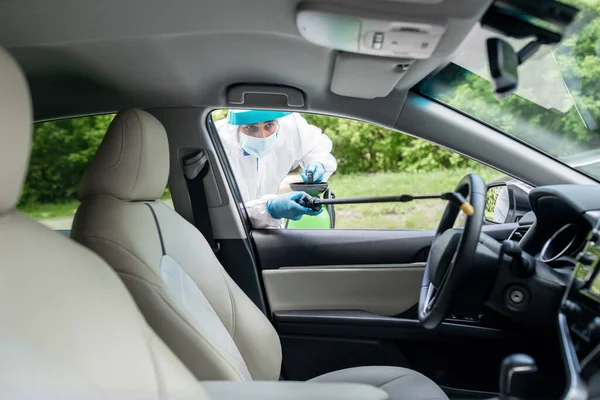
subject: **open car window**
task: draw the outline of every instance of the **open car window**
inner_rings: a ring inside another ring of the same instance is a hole
[[[534,57],[519,67],[519,88],[516,93],[500,101],[494,95],[489,76],[485,43],[486,37],[499,36],[482,28],[477,28],[472,31],[451,63],[420,85],[421,93],[448,105],[488,124],[548,154],[595,179],[600,179],[600,3],[582,0],[570,1],[581,10],[577,19],[569,28],[564,40],[555,47],[543,46]],[[529,40],[513,40],[504,38],[516,49],[522,48]]]
[[[256,115],[262,122],[253,125],[249,119],[255,110],[215,110],[212,115],[226,157],[253,228],[314,229],[379,229],[420,230],[435,229],[447,202],[437,199],[390,203],[343,204],[325,207],[320,215],[297,215],[299,221],[286,217],[282,197],[295,191],[322,198],[368,198],[403,194],[428,195],[452,191],[460,178],[469,173],[479,173],[487,182],[502,177],[498,171],[431,143],[390,129],[364,122],[331,116],[305,113],[280,113],[273,111],[259,111]],[[320,165],[321,181],[314,185],[307,184],[308,178],[302,174],[316,164]],[[281,198],[281,209],[269,207],[269,203]],[[255,131],[263,132],[257,138]]]

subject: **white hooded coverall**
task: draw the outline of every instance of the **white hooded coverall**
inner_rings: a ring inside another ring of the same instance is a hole
[[[337,168],[337,162],[331,153],[332,147],[332,141],[318,127],[311,125],[299,113],[293,113],[278,119],[279,127],[277,142],[269,153],[259,159],[247,154],[241,147],[237,140],[237,126],[228,124],[228,118],[215,122],[217,128],[234,174],[248,214],[254,228],[281,227],[281,220],[272,218],[266,208],[267,202],[278,194],[280,184],[290,171],[298,166],[305,168],[310,162],[319,162],[324,166],[325,174],[322,181],[325,182]]]

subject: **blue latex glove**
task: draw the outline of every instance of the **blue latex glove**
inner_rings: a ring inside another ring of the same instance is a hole
[[[310,162],[306,168],[302,170],[301,175],[302,180],[306,183],[308,183],[308,179],[307,172],[311,171],[313,174],[313,183],[318,183],[322,182],[325,172],[325,168],[321,163],[317,162]]]
[[[272,198],[267,204],[267,209],[270,215],[274,218],[279,219],[283,218],[297,221],[304,215],[314,216],[320,214],[324,209],[314,210],[305,206],[306,202],[312,198],[306,192],[292,192]]]

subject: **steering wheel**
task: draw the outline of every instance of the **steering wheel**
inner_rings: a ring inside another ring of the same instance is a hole
[[[469,174],[460,181],[455,190],[466,198],[474,208],[474,214],[467,217],[464,228],[453,228],[460,211],[459,205],[454,202],[449,201],[445,209],[436,232],[427,261],[423,277],[419,300],[418,311],[419,320],[422,326],[429,329],[437,327],[447,315],[454,295],[463,277],[468,275],[470,268],[474,266],[474,258],[482,227],[483,221],[487,187],[483,178],[475,174]]]

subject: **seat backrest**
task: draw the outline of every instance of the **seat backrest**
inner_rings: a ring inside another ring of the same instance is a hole
[[[7,399],[43,398],[62,399],[130,398],[143,399],[188,398],[205,399],[201,386],[156,334],[148,326],[125,287],[111,268],[98,256],[84,247],[46,228],[16,211],[16,206],[22,187],[28,163],[32,128],[32,112],[28,89],[24,76],[12,58],[0,47],[0,181],[3,185],[0,194],[0,309],[0,398]]]
[[[111,124],[92,164],[84,175],[80,191],[81,205],[76,214],[71,236],[100,255],[116,270],[129,289],[150,325],[196,376],[200,380],[278,380],[281,364],[281,348],[278,336],[268,319],[264,315],[226,273],[203,236],[197,229],[159,199],[165,190],[169,169],[169,152],[166,130],[154,116],[139,109],[128,109],[118,113]]]

